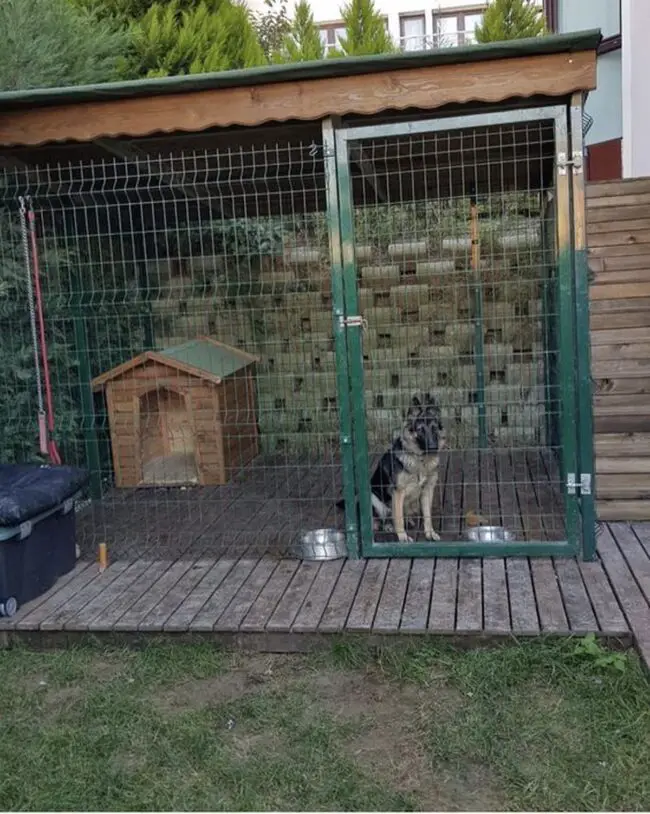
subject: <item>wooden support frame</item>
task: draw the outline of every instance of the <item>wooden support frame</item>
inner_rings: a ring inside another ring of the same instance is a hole
[[[575,92],[594,88],[596,79],[596,50],[582,51],[413,68],[350,76],[283,82],[247,87],[236,87],[160,96],[121,99],[3,111],[0,121],[0,145],[8,146],[44,144],[48,142],[83,141],[120,137],[135,138],[159,132],[198,132],[215,127],[260,125],[269,121],[318,120],[328,116],[373,115],[385,110],[405,110],[409,108],[432,110],[448,104],[477,103],[499,103],[511,98],[552,97],[566,98]]]

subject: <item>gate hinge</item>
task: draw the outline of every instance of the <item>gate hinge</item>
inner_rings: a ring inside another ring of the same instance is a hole
[[[557,162],[558,170],[560,175],[566,175],[568,168],[572,167],[574,174],[581,174],[583,170],[583,156],[581,151],[574,151],[569,158],[566,152],[558,152],[557,157]]]
[[[578,492],[582,495],[587,496],[592,494],[592,477],[591,473],[580,473],[580,482],[578,483],[576,473],[567,473],[567,494],[572,495],[576,495]]]
[[[340,316],[340,325],[344,328],[359,327],[366,331],[367,327],[367,320],[360,315],[354,315],[346,317]]]

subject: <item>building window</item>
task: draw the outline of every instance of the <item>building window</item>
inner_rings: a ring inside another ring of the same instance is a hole
[[[472,13],[464,15],[464,23],[463,27],[464,35],[464,44],[468,45],[476,43],[475,28],[483,23],[483,13]]]
[[[345,37],[346,30],[344,25],[340,22],[320,26],[319,29],[321,40],[325,48],[328,53],[337,48],[341,39]]]
[[[476,40],[475,33],[476,26],[482,24],[483,10],[474,8],[468,10],[456,11],[449,13],[434,13],[433,21],[434,41],[434,47],[451,47],[474,44]]]
[[[404,15],[400,17],[400,45],[403,51],[415,51],[424,50],[426,46],[426,40],[425,17],[423,13],[420,15]]]

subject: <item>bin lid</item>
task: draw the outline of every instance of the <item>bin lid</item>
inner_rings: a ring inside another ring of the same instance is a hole
[[[89,476],[88,471],[75,467],[61,466],[18,464],[14,465],[0,464],[0,528],[15,527],[32,518],[55,509],[75,494],[87,483]]]

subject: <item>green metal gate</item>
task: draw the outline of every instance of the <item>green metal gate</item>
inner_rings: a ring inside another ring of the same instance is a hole
[[[328,120],[323,131],[328,192],[334,328],[337,361],[347,539],[350,556],[434,556],[576,555],[584,535],[584,556],[592,556],[591,490],[583,472],[591,473],[590,398],[585,340],[588,333],[587,291],[571,224],[576,186],[570,152],[581,142],[576,133],[576,108],[557,106],[468,116],[338,128]],[[426,532],[416,508],[408,542],[398,543],[393,529],[380,529],[373,517],[372,473],[378,459],[410,426],[405,418],[414,395],[428,393],[437,399],[448,444],[439,456],[439,474],[433,502],[434,534]],[[507,529],[510,538],[496,543],[470,539],[485,524]]]

